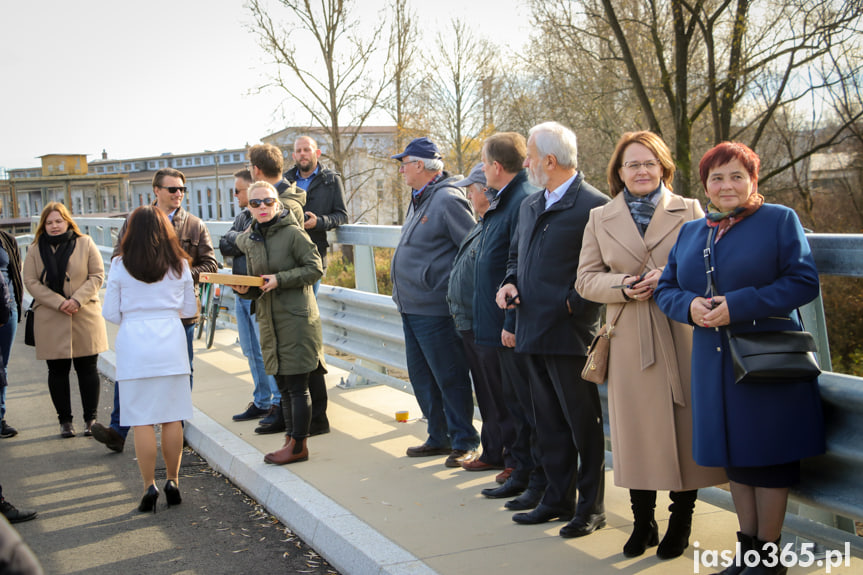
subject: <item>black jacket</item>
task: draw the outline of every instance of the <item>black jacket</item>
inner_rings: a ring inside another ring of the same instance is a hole
[[[223,258],[232,258],[232,270],[235,275],[247,275],[246,255],[237,247],[236,242],[237,236],[247,230],[255,220],[248,209],[244,208],[237,214],[229,231],[224,234],[220,239],[219,248]]]
[[[318,249],[325,267],[328,244],[326,232],[339,226],[347,223],[347,213],[344,194],[344,188],[341,175],[319,164],[320,170],[310,183],[306,198],[305,210],[314,214],[318,218],[315,228],[306,230]],[[286,180],[296,183],[298,169],[296,165],[283,174]]]
[[[520,300],[517,310],[516,331],[516,352],[555,355],[585,355],[595,333],[599,329],[600,305],[583,299],[574,289],[584,231],[591,209],[608,203],[611,198],[584,182],[583,173],[579,173],[561,199],[546,210],[544,191],[537,192],[529,196],[521,203],[516,234],[511,243],[506,277],[503,283],[512,283],[518,288]],[[567,309],[567,301],[572,309],[571,315]]]

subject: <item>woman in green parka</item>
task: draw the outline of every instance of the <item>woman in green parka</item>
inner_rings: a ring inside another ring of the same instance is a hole
[[[323,274],[322,262],[316,247],[291,213],[281,205],[276,189],[270,183],[259,181],[252,184],[248,190],[249,208],[254,220],[251,227],[237,238],[237,247],[247,255],[248,274],[262,277],[265,283],[260,287],[230,286],[243,298],[256,300],[256,312],[266,373],[274,375],[282,395],[282,408],[286,424],[286,440],[282,448],[265,456],[265,462],[281,465],[309,459],[307,443],[311,416],[311,405],[308,387],[309,375],[326,371],[323,356],[321,321],[312,286]]]

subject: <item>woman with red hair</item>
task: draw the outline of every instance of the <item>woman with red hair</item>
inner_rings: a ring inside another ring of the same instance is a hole
[[[674,320],[694,325],[692,367],[693,452],[697,464],[726,468],[739,524],[738,538],[742,551],[756,550],[762,559],[754,566],[746,566],[740,557],[721,574],[725,575],[785,574],[788,569],[781,564],[779,544],[789,489],[800,480],[800,460],[825,452],[824,428],[817,378],[736,381],[727,334],[803,330],[796,309],[816,298],[819,292],[819,279],[808,242],[796,214],[787,207],[766,203],[757,188],[760,159],[751,149],[741,143],[723,142],[706,153],[698,167],[709,201],[706,218],[684,224],[654,295],[661,310]]]

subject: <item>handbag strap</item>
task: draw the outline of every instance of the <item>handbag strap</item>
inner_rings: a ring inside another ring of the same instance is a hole
[[[611,333],[625,306],[629,301],[628,299],[624,304],[619,307],[614,317],[611,321],[607,323],[606,335],[610,338]],[[636,276],[637,277],[641,275],[646,267],[651,255],[649,250],[646,255]]]
[[[703,252],[706,276],[708,281],[704,296],[706,298],[711,298],[719,294],[715,284],[714,273],[715,270],[711,262],[711,247],[716,228],[710,227],[705,246]]]

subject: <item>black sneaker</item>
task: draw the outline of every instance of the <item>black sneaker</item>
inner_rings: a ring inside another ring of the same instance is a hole
[[[4,419],[0,421],[0,438],[10,438],[15,436],[18,434],[17,430],[13,427],[9,426]]]
[[[0,511],[10,523],[17,523],[27,521],[36,518],[38,512],[31,510],[20,510],[4,499],[5,500],[0,500]]]
[[[269,408],[265,409],[260,408],[255,405],[254,402],[250,402],[247,408],[244,412],[237,414],[232,417],[233,421],[246,421],[255,419],[259,419],[269,414]]]

